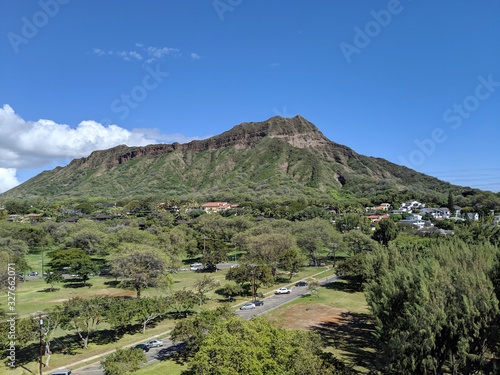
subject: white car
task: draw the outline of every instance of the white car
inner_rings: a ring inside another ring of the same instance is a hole
[[[291,289],[285,288],[287,287],[283,287],[275,291],[275,294],[289,294],[291,293]]]
[[[254,303],[248,303],[240,307],[240,310],[242,310],[255,309],[256,307]]]
[[[159,340],[155,339],[147,342],[146,345],[149,345],[151,348],[156,347],[162,347],[164,344],[162,340]]]

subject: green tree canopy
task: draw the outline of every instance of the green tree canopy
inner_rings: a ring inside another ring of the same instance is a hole
[[[262,318],[256,318],[249,321],[234,316],[228,319],[216,322],[206,335],[200,338],[199,349],[189,361],[189,369],[185,374],[195,374],[199,375],[208,374],[259,374],[263,375],[274,374],[335,374],[339,373],[328,360],[324,360],[329,356],[324,356],[318,335],[310,332],[277,328]]]
[[[374,278],[366,285],[366,298],[376,318],[376,335],[384,343],[388,370],[400,373],[433,373],[442,374],[446,366],[454,373],[470,374],[481,367],[484,360],[486,335],[493,320],[498,313],[498,302],[489,276],[497,250],[489,244],[469,245],[461,241],[455,240],[436,243],[422,250],[411,246],[399,249],[390,246],[388,250],[380,247],[370,255]]]
[[[123,245],[120,252],[112,256],[111,261],[111,267],[112,273],[127,280],[137,292],[137,298],[140,298],[141,290],[149,286],[160,287],[166,287],[172,284],[171,275],[166,271],[169,260],[168,257],[157,249],[144,245],[127,246]]]
[[[142,350],[118,349],[115,352],[105,357],[101,361],[101,365],[104,371],[104,375],[124,375],[122,374],[133,372],[139,369],[142,364],[146,362],[146,356]]]

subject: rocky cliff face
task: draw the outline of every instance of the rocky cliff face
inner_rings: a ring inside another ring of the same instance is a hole
[[[311,123],[300,116],[284,118],[278,116],[262,122],[243,123],[221,134],[205,140],[194,141],[184,144],[154,144],[143,147],[130,147],[122,145],[107,150],[95,151],[88,157],[74,160],[67,166],[43,172],[15,188],[1,195],[1,199],[18,199],[43,198],[51,200],[59,200],[64,198],[101,196],[115,199],[142,196],[198,197],[202,195],[212,197],[216,194],[231,194],[259,199],[274,197],[278,199],[306,196],[328,198],[332,191],[344,189],[361,194],[372,194],[378,190],[410,188],[414,191],[439,190],[449,189],[449,184],[381,159],[371,158],[358,154],[348,147],[330,141]]]
[[[263,122],[243,123],[221,134],[205,140],[198,140],[183,144],[176,143],[170,144],[154,144],[142,147],[129,147],[123,144],[107,150],[93,151],[89,157],[72,160],[71,165],[92,169],[97,168],[112,168],[136,158],[146,156],[156,156],[170,153],[175,150],[198,152],[220,149],[233,146],[238,149],[250,148],[257,144],[263,137],[281,138],[294,147],[322,149],[337,146],[341,148],[343,152],[354,153],[348,147],[336,144],[327,139],[314,125],[299,115],[292,118],[285,118],[277,116]]]

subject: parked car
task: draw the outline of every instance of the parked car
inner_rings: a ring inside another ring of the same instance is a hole
[[[275,291],[275,294],[289,294],[291,293],[291,289],[287,289],[286,287],[283,287]]]
[[[62,370],[58,370],[51,373],[51,375],[71,375],[71,370],[69,369],[64,369]]]
[[[307,281],[303,280],[298,282],[297,281],[296,286],[307,286]]]
[[[240,310],[242,310],[255,309],[256,307],[257,306],[253,303],[248,303],[240,307]]]
[[[34,272],[31,272],[27,275],[30,276],[38,276],[38,272],[36,271],[32,271]]]
[[[130,349],[140,349],[144,351],[142,352],[148,352],[150,349],[149,345],[145,344],[140,344]]]
[[[159,340],[155,339],[147,342],[146,345],[147,345],[152,348],[155,347],[162,347],[164,344],[162,340]]]
[[[256,301],[254,302],[255,306],[263,306],[264,304],[264,302],[262,301]]]

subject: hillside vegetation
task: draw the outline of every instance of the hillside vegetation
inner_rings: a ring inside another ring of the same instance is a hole
[[[451,189],[461,194],[465,189],[381,159],[360,155],[347,147],[330,141],[311,123],[299,116],[292,118],[274,117],[266,121],[257,123],[243,123],[222,134],[203,141],[194,141],[187,144],[162,144],[139,147],[120,146],[107,150],[93,152],[88,158],[76,159],[66,166],[45,171],[19,186],[0,195],[0,201],[45,199],[51,201],[69,198],[98,197],[113,199],[131,197],[161,196],[183,199],[202,199],[223,193],[226,199],[253,200],[306,197],[316,199],[329,199],[339,193],[353,193],[362,197],[374,196],[379,192],[388,190],[413,192],[419,194],[445,196]]]

